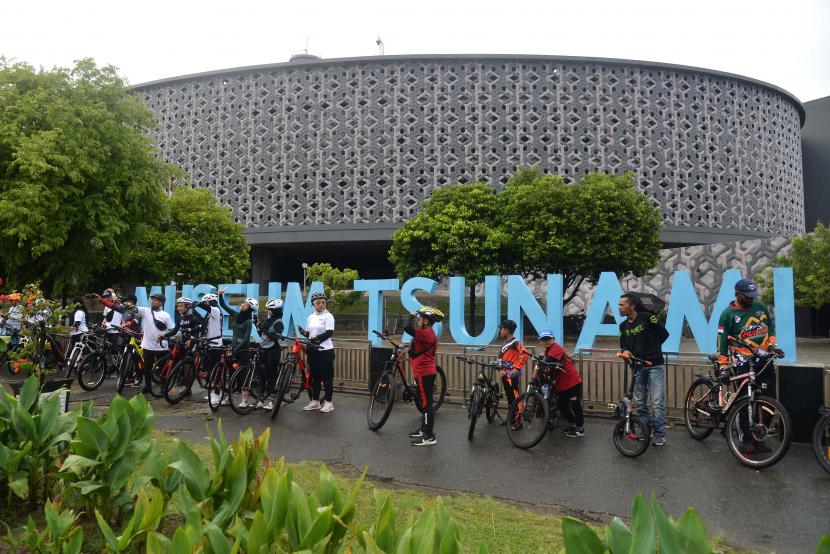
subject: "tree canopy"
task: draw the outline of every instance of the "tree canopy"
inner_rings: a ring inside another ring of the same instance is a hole
[[[830,230],[819,222],[813,231],[792,239],[792,250],[788,256],[781,256],[772,260],[771,265],[778,267],[793,267],[795,302],[797,306],[819,309],[830,302]],[[759,281],[764,291],[764,300],[773,301],[773,292],[771,271],[766,271],[759,277]]]
[[[244,234],[244,225],[233,221],[230,208],[219,206],[215,197],[209,190],[180,187],[175,190],[170,198],[162,201],[158,214],[148,214],[139,227],[135,243],[126,256],[122,275],[136,283],[155,284],[173,281],[181,283],[222,283],[244,278],[250,269],[249,247]]]
[[[148,132],[155,124],[153,113],[127,91],[126,84],[113,67],[98,67],[89,59],[79,61],[72,69],[37,70],[26,64],[9,62],[0,57],[0,253],[0,269],[11,287],[19,287],[31,281],[40,280],[46,293],[75,292],[91,282],[96,274],[118,263],[133,241],[133,232],[148,215],[158,213],[163,203],[163,183],[177,170],[162,163]]]

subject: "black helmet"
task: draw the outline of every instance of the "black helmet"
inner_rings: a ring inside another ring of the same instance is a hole
[[[316,292],[311,295],[311,299],[312,303],[319,299],[327,300],[327,298],[325,294],[321,292]]]
[[[503,328],[508,330],[511,334],[515,332],[517,325],[515,321],[508,319],[504,319],[499,326],[499,328]]]
[[[163,294],[159,293],[155,293],[155,294],[150,295],[150,299],[154,299],[152,298],[158,299],[161,303],[165,303],[166,302],[166,298]]]

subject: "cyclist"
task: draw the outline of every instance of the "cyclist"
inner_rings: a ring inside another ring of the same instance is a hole
[[[333,392],[333,364],[335,356],[333,343],[331,339],[334,332],[334,317],[327,309],[327,296],[323,293],[318,292],[311,295],[312,304],[315,310],[308,316],[306,328],[299,327],[298,331],[319,346],[319,350],[309,349],[307,353],[311,378],[311,391],[309,391],[310,403],[302,409],[306,411],[317,410],[325,413],[335,410],[332,402]],[[321,388],[325,389],[325,395],[322,404],[319,400]]]
[[[518,325],[510,319],[506,319],[499,325],[499,336],[504,342],[501,348],[499,358],[502,365],[502,381],[509,404],[514,401],[520,396],[520,379],[523,369],[527,362],[529,355],[523,344],[513,335]],[[514,421],[513,425],[518,424]]]
[[[122,315],[122,326],[132,332],[139,333],[141,332],[141,318],[136,308],[137,300],[136,295],[127,295],[124,300],[124,307],[125,309]]]
[[[639,367],[634,377],[634,402],[637,407],[638,414],[644,425],[649,426],[654,436],[653,445],[662,447],[665,443],[665,383],[662,348],[662,344],[668,337],[668,333],[656,315],[644,310],[638,297],[632,293],[624,293],[617,304],[620,312],[625,319],[619,324],[620,348],[624,356],[634,356],[653,365]],[[647,394],[651,401],[654,415],[650,418],[647,400]]]
[[[434,429],[433,391],[437,372],[435,358],[438,342],[437,337],[432,326],[443,319],[444,315],[441,311],[435,308],[425,306],[410,314],[407,319],[404,331],[413,337],[409,350],[409,354],[413,376],[417,384],[420,399],[419,403],[423,411],[423,419],[419,428],[408,436],[416,440],[410,443],[414,446],[428,446],[437,444]]]
[[[13,293],[4,297],[3,300],[8,302],[10,306],[5,316],[5,322],[6,332],[11,336],[10,347],[15,349],[19,343],[20,332],[22,328],[23,312],[22,308],[20,304],[21,297],[19,293]]]
[[[180,332],[188,335],[194,338],[201,336],[205,320],[193,308],[193,301],[187,297],[181,297],[176,300],[174,319],[174,327],[165,333],[165,338],[171,338]]]
[[[70,341],[66,352],[70,352],[83,333],[89,332],[87,321],[88,319],[88,313],[81,297],[76,297],[73,301],[74,306],[71,317],[70,334]]]
[[[571,359],[567,354],[562,346],[556,342],[553,332],[549,329],[544,329],[539,332],[538,339],[544,349],[543,360],[548,361],[556,361],[564,370],[554,372],[557,395],[557,405],[561,413],[569,423],[569,427],[564,430],[564,434],[569,437],[584,437],[584,421],[582,407],[582,380]]]
[[[765,305],[757,299],[760,295],[757,285],[752,279],[740,279],[735,286],[735,299],[721,314],[718,327],[718,350],[719,378],[726,383],[730,378],[729,352],[749,358],[754,354],[748,347],[738,344],[729,344],[728,336],[735,337],[764,350],[777,350],[773,321]],[[769,447],[761,442],[754,444],[748,440],[748,422],[745,417],[739,417],[740,436],[743,450],[752,447],[755,452],[770,452]],[[759,378],[759,383],[770,385],[774,379],[774,375],[771,371]]]
[[[250,339],[254,315],[258,310],[259,305],[257,300],[253,298],[247,298],[241,305],[238,311],[231,308],[227,305],[224,299],[225,289],[218,289],[217,293],[219,305],[229,314],[229,326],[232,331],[232,342],[235,358],[241,365],[248,362],[250,358]]]
[[[266,390],[269,395],[276,395],[276,378],[278,374],[281,352],[281,348],[278,338],[284,331],[284,324],[282,319],[284,302],[279,298],[267,300],[266,307],[269,316],[258,327],[261,337],[260,347],[265,359]],[[275,401],[270,399],[262,407],[266,410],[271,410]]]
[[[153,366],[158,359],[162,357],[169,347],[164,335],[174,326],[172,319],[168,313],[161,309],[166,300],[163,294],[157,293],[150,296],[151,307],[135,307],[141,318],[143,335],[141,345],[144,355],[144,374],[145,384],[142,393],[149,393],[151,389],[151,376]]]

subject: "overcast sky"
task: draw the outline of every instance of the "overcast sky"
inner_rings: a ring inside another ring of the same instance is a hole
[[[304,49],[308,38],[310,51],[327,58],[377,55],[376,37],[382,37],[386,54],[509,53],[608,57],[666,62],[726,71],[766,81],[786,89],[804,101],[830,95],[830,0],[748,1],[727,0],[663,1],[612,0],[491,1],[423,0],[417,2],[383,1],[224,1],[144,0],[139,2],[23,0],[0,3],[0,55],[46,67],[70,65],[75,58],[92,57],[100,64],[113,64],[133,84],[179,75],[231,67],[287,61],[293,52]]]

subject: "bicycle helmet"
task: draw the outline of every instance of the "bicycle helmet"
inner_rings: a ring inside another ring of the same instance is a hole
[[[189,306],[192,305],[193,301],[188,297],[181,297],[176,300],[176,304],[184,304]]]
[[[507,329],[510,333],[514,333],[517,327],[517,325],[515,321],[508,319],[504,319],[499,326],[499,328],[503,328]]]
[[[439,309],[432,307],[426,306],[422,306],[416,313],[418,317],[421,317],[433,323],[437,323],[443,320],[445,316]]]
[[[166,298],[163,294],[159,293],[155,293],[155,294],[150,295],[150,299],[154,298],[159,300],[160,302],[164,303],[166,302]]]
[[[284,302],[280,299],[270,299],[266,304],[266,308],[270,310],[278,310],[283,308],[284,304]]]
[[[315,292],[315,293],[311,295],[311,302],[314,303],[315,301],[320,299],[327,300],[327,299],[326,295],[322,292]]]
[[[539,332],[538,336],[538,340],[542,340],[548,338],[555,339],[555,337],[553,331],[549,329],[543,329]]]
[[[253,312],[257,312],[259,308],[259,301],[253,298],[246,298],[245,303],[249,304],[250,308]]]
[[[208,293],[203,295],[201,301],[211,303],[218,302],[218,295],[212,293]]]
[[[101,295],[102,298],[109,298],[113,296],[115,291],[111,288],[106,288]]]

